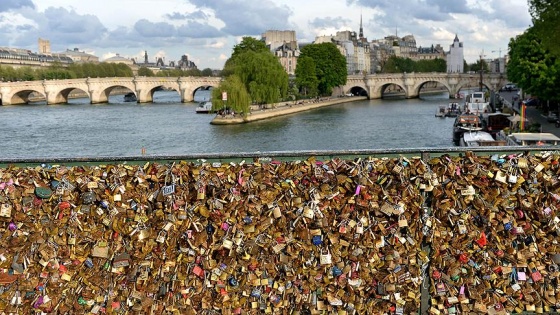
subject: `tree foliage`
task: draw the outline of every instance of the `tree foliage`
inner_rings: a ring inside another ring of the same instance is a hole
[[[242,42],[234,47],[234,52],[231,58],[226,61],[223,73],[229,76],[234,75],[240,79],[250,96],[252,101],[261,104],[273,104],[278,102],[285,98],[287,94],[288,84],[288,76],[278,59],[267,49],[262,42],[250,37],[244,37]]]
[[[309,97],[313,97],[317,96],[318,88],[318,79],[316,73],[316,66],[314,60],[308,56],[298,57],[298,62],[295,71],[296,78],[295,81],[297,87],[300,93],[304,95]]]
[[[212,89],[212,106],[213,111],[218,111],[227,107],[238,113],[239,113],[245,116],[249,113],[251,99],[246,89],[244,84],[237,75],[231,75],[222,82],[219,87]],[[227,91],[227,101],[222,101],[222,93]]]
[[[347,78],[347,73],[346,60],[345,58],[333,43],[322,43],[320,44],[313,44],[303,47],[299,58],[308,57],[312,59],[315,64],[315,70],[318,81],[318,92],[322,95],[332,95],[332,88],[346,84]],[[296,70],[299,65],[299,61]]]
[[[401,73],[405,72],[409,73],[416,72],[446,72],[447,68],[446,61],[440,58],[433,59],[427,60],[423,60],[415,61],[409,58],[405,58],[394,56],[390,56],[384,66],[385,73]]]
[[[534,30],[538,36],[542,41],[542,45],[550,52],[560,57],[560,1],[556,0],[529,0],[529,10],[533,20]]]
[[[138,69],[138,76],[154,77],[154,72],[150,69],[144,66],[143,66]]]
[[[507,65],[508,79],[514,82],[526,92],[532,95],[538,96],[542,99],[555,100],[560,100],[560,94],[557,87],[560,86],[560,59],[549,52],[543,44],[538,31],[534,28],[530,28],[522,34],[510,40],[509,45],[509,52],[510,58]]]

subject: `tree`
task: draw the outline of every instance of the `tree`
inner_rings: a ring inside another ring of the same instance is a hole
[[[153,71],[150,69],[144,66],[143,66],[139,68],[138,72],[138,76],[142,76],[153,77],[154,75]]]
[[[201,74],[203,75],[201,76],[208,76],[206,77],[213,76],[213,72],[212,69],[208,68],[204,68],[206,69],[203,69]]]
[[[218,111],[228,107],[234,111],[245,116],[250,112],[250,103],[251,99],[244,84],[237,75],[231,75],[222,82],[219,87],[212,89],[212,111]],[[222,93],[227,92],[227,101],[222,101]]]
[[[509,50],[510,58],[507,65],[508,71],[508,80],[514,82],[526,92],[532,95],[538,95],[541,99],[556,100],[560,100],[560,94],[557,89],[560,84],[560,59],[548,51],[543,44],[538,31],[534,28],[530,28],[522,34],[510,40],[509,45]]]
[[[252,37],[243,37],[241,42],[234,46],[231,58],[230,59],[234,59],[239,55],[246,52],[250,51],[258,53],[265,52],[269,52],[269,50],[264,42],[256,39]]]
[[[241,81],[250,95],[252,101],[261,104],[275,104],[286,97],[288,85],[288,76],[279,61],[266,47],[263,42],[258,41],[250,37],[244,37],[242,42],[234,47],[234,51],[232,55],[225,63],[223,74],[228,76],[233,75],[237,76]]]
[[[542,41],[542,45],[553,54],[560,57],[560,1],[552,0],[529,0],[529,11],[533,19],[534,30],[538,36]]]
[[[310,44],[302,48],[300,58],[305,57],[309,57],[314,60],[316,74],[318,81],[318,90],[321,95],[332,95],[332,88],[346,84],[347,74],[346,60],[345,58],[333,43]]]
[[[295,73],[296,77],[295,82],[300,93],[306,96],[315,97],[318,91],[318,79],[316,73],[316,66],[314,60],[308,56],[298,57],[297,67],[296,65]]]

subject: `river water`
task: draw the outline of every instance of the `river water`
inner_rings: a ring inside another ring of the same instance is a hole
[[[180,103],[179,95],[174,91],[160,91],[155,93],[153,103],[146,104],[124,103],[122,95],[111,96],[108,104],[90,105],[88,99],[74,99],[63,105],[47,105],[43,102],[25,105],[0,106],[0,159],[25,158],[132,156],[141,155],[143,147],[147,155],[179,155],[192,154],[270,151],[423,148],[452,147],[452,118],[436,118],[434,114],[440,105],[449,103],[447,94],[432,95],[417,99],[370,100],[358,101],[242,125],[222,126],[210,125],[213,115],[195,114],[196,103]],[[195,101],[201,101],[209,97],[208,91],[195,95]]]

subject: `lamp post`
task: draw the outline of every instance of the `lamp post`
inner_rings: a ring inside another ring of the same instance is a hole
[[[482,59],[485,55],[483,50],[480,56],[480,83],[479,81],[480,89],[481,93],[483,90],[483,76],[482,78],[483,70],[483,59]]]

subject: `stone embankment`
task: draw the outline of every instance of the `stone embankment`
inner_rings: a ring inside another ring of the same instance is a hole
[[[217,115],[211,122],[211,124],[220,125],[239,124],[262,120],[301,112],[324,107],[350,102],[368,99],[366,97],[353,96],[355,97],[338,97],[324,98],[317,100],[307,101],[299,101],[294,104],[294,102],[279,103],[274,105],[273,108],[260,108],[257,106],[251,106],[251,111],[248,115],[244,117],[238,114],[232,115]]]

